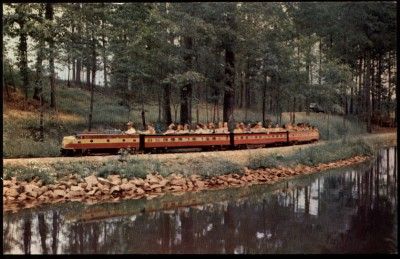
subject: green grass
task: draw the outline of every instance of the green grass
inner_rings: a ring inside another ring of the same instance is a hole
[[[4,179],[8,180],[15,176],[18,181],[25,181],[29,182],[35,179],[37,179],[42,180],[44,184],[53,184],[56,178],[54,175],[54,171],[53,168],[44,167],[40,167],[33,165],[31,165],[27,167],[23,166],[7,166],[3,168],[3,175]]]
[[[249,168],[255,169],[260,168],[270,168],[280,166],[294,166],[299,164],[311,166],[349,158],[359,155],[365,155],[369,156],[374,155],[373,147],[368,143],[362,140],[348,140],[344,139],[340,141],[327,143],[319,146],[308,147],[301,149],[297,152],[287,156],[283,156],[278,154],[263,156],[259,155],[251,157],[249,160]]]

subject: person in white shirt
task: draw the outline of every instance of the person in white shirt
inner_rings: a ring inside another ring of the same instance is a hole
[[[133,128],[133,123],[131,122],[129,122],[125,125],[127,125],[127,130],[124,132],[127,134],[136,134],[136,131],[134,127]]]
[[[163,133],[166,134],[175,134],[175,125],[176,124],[172,123],[168,126],[168,129]]]
[[[147,130],[143,131],[142,134],[156,134],[155,127],[154,129],[153,125],[149,124],[148,126],[147,124]]]

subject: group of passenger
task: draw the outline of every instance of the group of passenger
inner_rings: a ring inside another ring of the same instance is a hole
[[[147,129],[143,131],[136,130],[133,126],[133,123],[131,122],[129,122],[125,125],[127,125],[127,130],[124,132],[127,134],[156,134],[156,131],[153,125],[152,124],[148,124],[147,127]]]
[[[313,130],[318,131],[316,127],[312,126],[308,123],[298,123],[297,125],[289,124],[291,123],[284,125],[285,129],[293,131],[302,131]]]
[[[236,124],[233,130],[234,133],[262,133],[277,132],[289,130],[294,131],[317,130],[315,127],[307,123],[299,123],[296,125],[290,124],[286,124],[281,128],[278,123],[274,126],[268,123],[267,127],[263,127],[262,123],[258,122],[254,124],[250,124],[250,123],[246,125],[242,122]],[[228,124],[227,122],[220,122],[216,125],[211,122],[206,124],[200,123],[196,124],[194,128],[187,124],[177,124],[171,123],[163,134],[178,134],[195,133],[199,134],[220,133],[229,133]],[[133,126],[132,122],[128,122],[127,125],[128,129],[124,133],[131,134],[157,134],[156,130],[152,124],[148,124],[146,130],[142,131],[136,130]]]

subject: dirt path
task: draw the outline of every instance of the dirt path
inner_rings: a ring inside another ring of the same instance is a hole
[[[205,157],[214,157],[223,158],[239,164],[246,163],[249,157],[253,155],[263,155],[277,153],[284,155],[287,155],[307,147],[321,145],[326,143],[326,141],[320,141],[316,143],[292,146],[276,147],[267,148],[251,149],[227,151],[205,152],[176,153],[160,154],[143,154],[133,155],[131,156],[139,157],[143,159],[155,158],[161,160],[167,160],[182,159],[188,160]],[[106,156],[96,156],[74,157],[55,157],[31,158],[3,159],[3,166],[12,165],[26,165],[30,163],[41,163],[48,164],[55,163],[88,161],[101,162],[116,160],[120,157],[117,155]],[[391,143],[396,143],[397,139],[397,133],[381,133],[377,134],[366,134],[361,136],[357,136],[373,143],[389,141]]]

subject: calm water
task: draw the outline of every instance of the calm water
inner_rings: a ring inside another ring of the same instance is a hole
[[[136,200],[94,205],[85,205],[78,203],[70,203],[33,209],[24,210],[17,213],[8,213],[3,216],[3,251],[8,254],[13,253],[152,253],[377,253],[397,253],[397,171],[396,148],[380,150],[378,159],[368,164],[302,177],[272,186],[256,186],[228,190],[191,193],[180,196],[167,195],[150,200]]]

